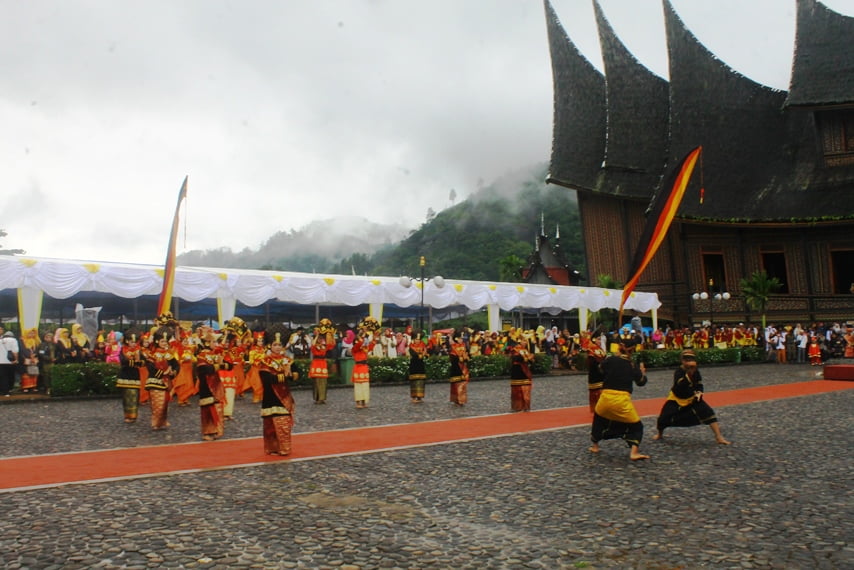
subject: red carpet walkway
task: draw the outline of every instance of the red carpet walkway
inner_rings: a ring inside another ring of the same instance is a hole
[[[587,406],[468,418],[297,434],[293,436],[293,454],[285,458],[265,455],[260,437],[172,445],[20,457],[0,459],[0,493],[78,483],[95,482],[259,465],[274,462],[317,459],[327,457],[373,452],[557,429],[589,424],[592,418]],[[854,383],[822,380],[760,387],[713,393],[713,406],[717,407],[817,394],[854,388]],[[634,401],[640,416],[657,415],[664,400],[658,398]]]

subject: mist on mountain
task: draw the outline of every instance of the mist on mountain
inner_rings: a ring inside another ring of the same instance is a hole
[[[423,224],[416,229],[375,223],[361,217],[337,218],[313,222],[298,230],[276,232],[256,250],[246,249],[236,252],[228,248],[187,252],[178,256],[178,264],[189,266],[259,269],[317,273],[399,276],[403,275],[420,276],[420,256],[426,257],[425,275],[442,275],[448,278],[498,281],[515,279],[505,271],[507,266],[524,265],[534,250],[536,236],[543,232],[553,241],[559,232],[561,248],[574,266],[583,272],[584,260],[579,219],[575,192],[559,187],[544,184],[548,165],[542,163],[509,173],[487,185],[480,183],[465,199],[438,212],[429,211]]]

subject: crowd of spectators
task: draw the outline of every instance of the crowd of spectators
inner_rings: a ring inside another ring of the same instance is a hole
[[[439,329],[421,333],[429,355],[448,355],[454,342],[464,342],[470,356],[506,354],[510,346],[523,344],[531,354],[544,353],[551,355],[553,369],[573,370],[586,359],[578,358],[590,341],[607,352],[612,350],[615,336],[633,336],[639,350],[719,349],[744,346],[763,346],[768,360],[783,363],[820,364],[832,358],[854,358],[854,326],[850,323],[770,324],[764,329],[753,324],[711,325],[690,328],[686,327],[642,328],[638,318],[618,330],[609,332],[604,327],[572,334],[568,329],[540,326],[533,329],[511,328],[500,331],[485,331],[464,327],[457,329]],[[123,335],[117,331],[100,331],[94,340],[84,333],[80,325],[72,324],[70,329],[63,327],[41,334],[36,329],[26,330],[19,338],[0,327],[0,337],[5,343],[15,342],[15,361],[10,361],[13,351],[4,349],[0,355],[0,374],[13,370],[8,389],[0,384],[0,394],[6,395],[17,382],[23,392],[50,391],[50,370],[54,365],[95,361],[117,362]],[[372,357],[408,357],[415,331],[409,326],[401,330],[386,328],[377,331]],[[309,358],[315,329],[298,327],[290,336],[285,349],[292,358]],[[341,327],[328,347],[328,358],[348,357],[347,327]],[[144,333],[141,337],[143,347],[151,341]],[[193,331],[192,339],[200,335]]]

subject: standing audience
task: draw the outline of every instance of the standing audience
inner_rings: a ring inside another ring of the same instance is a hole
[[[0,325],[0,393],[2,396],[9,397],[14,386],[15,380],[15,371],[18,361],[20,350],[19,344],[15,336],[11,331],[7,331]]]

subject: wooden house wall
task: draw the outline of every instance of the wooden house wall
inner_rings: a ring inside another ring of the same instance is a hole
[[[834,294],[831,253],[835,249],[854,250],[854,224],[820,226],[800,225],[773,227],[760,227],[691,223],[677,221],[671,228],[667,238],[640,279],[637,289],[657,293],[662,303],[658,313],[660,319],[687,326],[707,320],[711,316],[719,323],[758,322],[762,318],[747,306],[740,288],[740,280],[762,269],[762,253],[783,252],[786,263],[788,294],[772,296],[766,315],[767,319],[782,322],[841,321],[854,320],[854,294]],[[623,284],[628,278],[627,272],[645,221],[644,204],[580,191],[579,203],[590,284],[598,286],[597,277],[605,273]],[[703,257],[705,253],[720,253],[723,258],[726,283],[722,285],[731,295],[730,300],[694,301],[691,294],[708,290],[707,277],[704,272]],[[624,234],[632,236],[630,243],[623,239]]]
[[[718,252],[723,253],[726,276],[726,289],[733,297],[728,301],[716,301],[713,310],[718,322],[743,322],[749,320],[758,321],[760,317],[745,304],[740,285],[740,280],[762,270],[762,253],[778,251],[784,254],[786,264],[788,295],[773,295],[766,314],[768,319],[780,322],[843,321],[854,319],[854,295],[834,293],[831,254],[834,249],[854,250],[854,225],[824,226],[795,225],[773,228],[679,223],[675,227],[684,245],[687,270],[687,286],[681,296],[690,299],[692,293],[706,290],[702,254]],[[709,312],[708,300],[693,303],[689,300],[688,306],[693,305],[692,321],[702,320]]]

